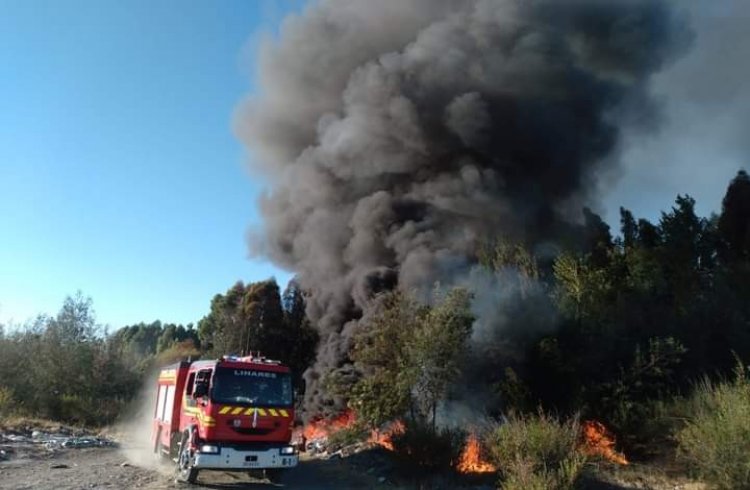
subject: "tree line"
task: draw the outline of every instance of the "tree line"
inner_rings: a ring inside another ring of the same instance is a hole
[[[182,325],[157,321],[124,326],[111,333],[96,321],[92,300],[79,292],[65,299],[59,312],[54,316],[41,315],[23,325],[0,326],[0,416],[26,415],[89,425],[99,425],[112,422],[125,411],[155,368],[180,360],[216,357],[225,354],[245,354],[258,351],[267,356],[282,359],[293,368],[297,378],[314,357],[317,336],[304,315],[305,299],[296,282],[291,282],[282,295],[274,279],[246,284],[238,282],[225,293],[214,296],[208,314],[195,325]]]
[[[615,236],[597,214],[584,209],[584,221],[555,255],[539,254],[528,244],[493,241],[477,251],[476,262],[504,288],[502,304],[496,305],[505,321],[502,327],[479,338],[472,338],[471,325],[475,318],[467,290],[452,290],[448,307],[442,299],[425,306],[403,291],[382,295],[382,303],[354,343],[350,358],[359,373],[358,380],[330,378],[330,385],[349,396],[349,403],[373,427],[399,416],[434,425],[436,405],[460,399],[469,391],[483,395],[472,399],[474,409],[498,420],[510,413],[533,414],[539,410],[562,415],[578,414],[606,421],[633,451],[660,430],[650,422],[660,403],[688,395],[704,376],[717,380],[730,375],[739,360],[750,361],[750,177],[743,170],[729,183],[720,213],[705,217],[696,215],[694,199],[680,195],[655,224],[621,208],[620,234]]]
[[[583,222],[560,240],[557,253],[540,253],[530,244],[488,240],[476,253],[475,262],[504,292],[497,304],[505,324],[479,339],[473,332],[477,318],[471,289],[437,290],[427,305],[406,291],[393,291],[374,298],[375,309],[364,318],[349,355],[357,376],[325,380],[328,390],[344,397],[370,426],[404,414],[434,427],[441,405],[461,397],[467,387],[484,387],[480,410],[493,417],[542,409],[562,414],[577,412],[606,420],[620,433],[642,438],[648,414],[656,402],[686,393],[701,376],[721,377],[732,371],[738,359],[750,360],[750,177],[743,170],[729,183],[719,215],[697,216],[693,198],[680,195],[657,222],[635,218],[629,210],[621,209],[620,233],[615,236],[598,215],[585,209]],[[314,360],[318,336],[305,314],[305,293],[293,280],[284,291],[272,280],[248,283],[239,282],[211,300],[209,313],[194,326],[157,322],[128,325],[108,334],[94,318],[91,300],[80,294],[67,298],[56,317],[41,316],[20,327],[0,329],[0,414],[21,413],[86,423],[111,422],[138,390],[147,373],[156,366],[180,359],[258,352],[291,364],[301,387],[301,374]]]

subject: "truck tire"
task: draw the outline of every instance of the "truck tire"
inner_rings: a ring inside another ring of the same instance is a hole
[[[173,432],[170,437],[169,457],[175,464],[178,460],[180,443],[182,437],[182,433]]]
[[[199,470],[193,467],[193,454],[189,444],[190,438],[190,432],[186,430],[183,434],[180,443],[176,469],[177,473],[176,479],[180,481],[192,484],[196,482],[198,476]]]

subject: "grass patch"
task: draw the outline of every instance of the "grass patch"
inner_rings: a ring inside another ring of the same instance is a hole
[[[54,433],[64,431],[72,433],[78,433],[83,431],[83,427],[70,425],[51,420],[16,415],[12,415],[0,418],[0,432],[8,432],[23,433],[38,430],[42,432]]]
[[[486,443],[491,461],[499,469],[503,490],[569,490],[575,487],[582,474],[587,458],[577,449],[580,431],[580,425],[576,418],[565,421],[542,413],[535,416],[512,416],[504,423],[491,432]]]
[[[0,419],[8,416],[15,412],[16,402],[10,389],[6,387],[0,386]]]
[[[688,415],[686,425],[677,432],[678,457],[698,477],[722,490],[750,489],[750,386],[744,368],[739,365],[733,382],[713,383],[706,379],[697,386],[692,396],[684,402],[685,406],[681,407]]]

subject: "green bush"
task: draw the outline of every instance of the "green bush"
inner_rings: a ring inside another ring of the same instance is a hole
[[[692,397],[687,400],[683,409],[687,412],[688,420],[684,427],[677,432],[678,457],[700,478],[720,489],[750,489],[750,385],[741,367],[734,381],[715,384],[705,380],[697,387]]]
[[[16,411],[16,403],[13,397],[13,395],[10,389],[6,387],[0,386],[0,418],[9,416]]]
[[[59,397],[55,413],[51,414],[49,417],[54,420],[61,420],[84,426],[102,426],[116,419],[119,414],[124,412],[127,401],[124,399],[110,398],[106,399],[99,399],[87,398],[77,395],[65,394]]]
[[[580,428],[577,418],[565,421],[541,413],[535,416],[512,416],[504,423],[491,432],[486,443],[491,461],[499,470],[502,480],[502,488],[506,490],[566,490],[574,488],[583,470],[587,457],[577,450]]]
[[[466,433],[458,429],[436,429],[430,424],[422,422],[408,421],[403,432],[395,434],[391,437],[398,468],[405,473],[420,477],[428,474],[441,472],[448,468],[455,468],[463,449]]]
[[[92,424],[96,418],[96,409],[101,406],[94,403],[90,399],[85,399],[78,395],[73,395],[65,394],[60,397],[59,410],[55,418],[73,422],[77,424]]]

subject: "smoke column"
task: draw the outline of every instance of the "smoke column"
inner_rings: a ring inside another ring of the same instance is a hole
[[[306,406],[312,412],[337,405],[324,391],[319,380],[333,370],[346,374],[350,342],[374,293],[393,287],[424,290],[438,280],[448,285],[469,271],[477,244],[492,235],[533,244],[552,241],[565,223],[578,219],[581,206],[591,201],[598,176],[617,164],[619,134],[624,123],[653,129],[658,124],[658,110],[649,94],[649,78],[686,49],[692,37],[683,20],[662,1],[378,0],[324,0],[285,20],[278,40],[269,41],[261,48],[259,69],[260,95],[244,102],[236,114],[235,131],[253,152],[256,171],[262,171],[272,184],[260,203],[265,225],[250,236],[251,250],[298,274],[300,285],[311,293],[307,312],[322,336],[316,364],[307,374]]]

